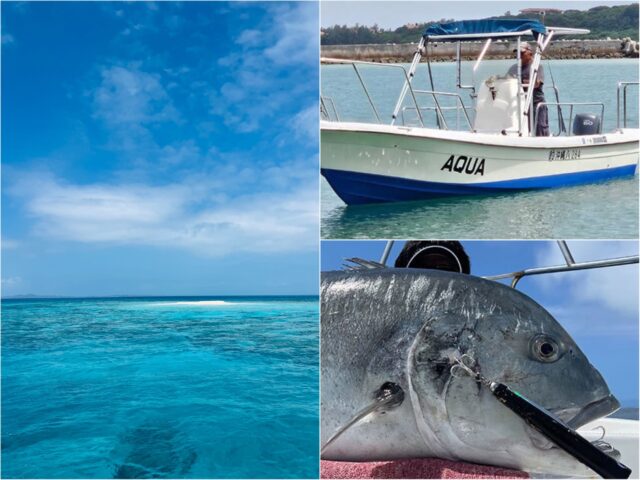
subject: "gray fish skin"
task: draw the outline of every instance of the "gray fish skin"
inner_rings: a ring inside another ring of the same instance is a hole
[[[488,379],[504,383],[557,415],[575,428],[617,410],[619,406],[603,379],[569,335],[547,311],[521,292],[501,284],[467,275],[431,270],[401,269],[380,269],[376,270],[322,273],[321,285],[321,445],[358,413],[372,403],[380,386],[386,382],[395,382],[405,391],[405,398],[402,404],[383,413],[373,413],[348,429],[326,448],[321,458],[333,460],[364,461],[419,457],[437,457],[514,468],[530,472],[574,476],[592,476],[593,472],[537,433],[467,375],[451,375],[452,359],[466,353],[476,361],[475,368]],[[557,343],[557,361],[543,362],[532,347],[532,340],[543,334]]]

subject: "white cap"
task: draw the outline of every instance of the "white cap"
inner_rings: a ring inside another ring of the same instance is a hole
[[[520,51],[524,51],[527,50],[531,52],[533,52],[532,48],[528,42],[521,42],[520,45]],[[514,49],[513,52],[516,52],[517,50],[518,49]]]

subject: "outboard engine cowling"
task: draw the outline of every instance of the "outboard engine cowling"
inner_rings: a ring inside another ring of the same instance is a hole
[[[577,114],[574,119],[572,129],[573,135],[579,136],[586,135],[592,135],[601,133],[601,126],[600,119],[597,115],[584,113],[582,114]]]

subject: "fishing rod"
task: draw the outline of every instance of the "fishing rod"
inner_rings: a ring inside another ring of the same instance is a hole
[[[566,133],[566,126],[564,121],[562,109],[560,105],[559,93],[555,83],[554,77],[552,72],[550,59],[546,56],[547,65],[552,82],[552,86],[556,100],[556,103],[560,133]]]

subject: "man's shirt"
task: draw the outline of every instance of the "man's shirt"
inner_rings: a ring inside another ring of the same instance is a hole
[[[534,89],[533,99],[534,103],[542,102],[545,101],[544,94],[542,88],[544,81],[544,72],[543,65],[539,64],[537,79],[540,83],[540,86]],[[527,65],[523,65],[521,70],[523,84],[529,83],[531,62]],[[510,67],[508,74],[517,78],[517,63]]]

